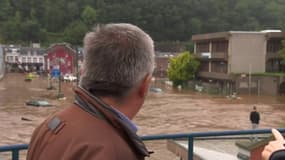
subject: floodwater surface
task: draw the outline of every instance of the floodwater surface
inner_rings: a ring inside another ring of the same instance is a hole
[[[285,124],[285,97],[255,96],[241,96],[237,99],[229,99],[224,96],[211,96],[195,92],[174,90],[169,86],[156,82],[151,86],[161,87],[163,91],[158,93],[149,92],[144,105],[141,110],[135,118],[134,121],[139,127],[138,135],[163,134],[201,132],[224,130],[237,130],[250,129],[249,114],[254,104],[257,108],[261,115],[261,119],[260,128],[278,128]],[[67,98],[64,100],[58,100],[54,98],[58,91],[45,89],[49,86],[46,78],[42,77],[36,77],[32,82],[24,82],[25,74],[8,73],[4,79],[0,81],[0,145],[16,144],[21,143],[28,143],[34,129],[46,118],[51,114],[64,108],[69,106],[73,101],[73,96],[72,89],[75,84],[69,83],[62,83],[62,91]],[[161,148],[160,141],[157,145],[151,144],[152,149],[157,150],[159,154],[150,159],[172,159],[176,156],[174,156],[159,150],[166,150],[165,146]],[[31,99],[45,99],[54,106],[51,107],[32,107],[25,104],[25,102]],[[53,82],[56,88],[58,83]]]

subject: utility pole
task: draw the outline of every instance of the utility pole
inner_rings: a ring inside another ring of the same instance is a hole
[[[78,62],[79,58],[79,51],[80,53],[79,48],[77,45],[76,50],[76,55],[75,56],[76,60],[75,64],[76,62],[76,78],[77,76],[76,80],[76,84],[78,87],[79,83],[79,66]]]
[[[64,96],[64,95],[61,91],[61,58],[58,58],[59,69],[59,73],[58,80],[59,81],[58,84],[58,94],[57,98],[63,98]]]
[[[251,95],[251,88],[252,76],[251,78],[252,70],[252,66],[253,65],[249,64],[249,81],[248,85],[249,89],[249,95]]]

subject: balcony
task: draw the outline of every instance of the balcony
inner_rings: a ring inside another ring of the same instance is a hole
[[[231,75],[225,73],[213,72],[199,72],[198,75],[200,77],[211,79],[215,79],[228,80],[232,80],[232,79]]]

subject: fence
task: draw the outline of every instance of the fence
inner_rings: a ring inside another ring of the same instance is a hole
[[[204,132],[189,133],[169,134],[163,134],[155,135],[141,136],[142,140],[146,141],[161,140],[183,139],[188,139],[188,160],[193,160],[193,143],[195,139],[195,138],[208,137],[215,137],[230,136],[243,135],[262,134],[268,134],[272,133],[270,129],[260,129],[256,130],[248,130],[228,131],[224,131]],[[11,152],[12,154],[12,160],[19,160],[19,151],[23,150],[27,150],[28,146],[27,144],[17,144],[19,145],[14,145],[4,146],[0,147],[0,152]],[[285,133],[285,128],[280,128],[282,129],[278,129],[281,133]]]

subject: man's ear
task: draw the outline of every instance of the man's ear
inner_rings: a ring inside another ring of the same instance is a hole
[[[138,95],[144,98],[148,92],[150,82],[151,82],[152,75],[151,74],[147,74],[142,81],[139,87],[138,93],[140,94]]]

